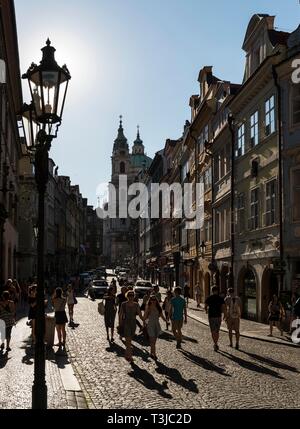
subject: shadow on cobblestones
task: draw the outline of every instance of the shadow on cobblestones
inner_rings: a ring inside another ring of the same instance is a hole
[[[197,356],[189,352],[184,350],[180,350],[183,355],[184,355],[186,359],[195,364],[205,369],[205,370],[214,371],[221,375],[229,377],[231,376],[225,372],[225,369],[218,366],[214,364],[206,359],[199,356]]]
[[[231,354],[223,351],[219,351],[220,354],[230,359],[238,364],[242,367],[255,372],[261,373],[272,376],[279,379],[285,379],[279,373],[263,366],[254,363],[243,359],[234,355]]]
[[[193,343],[198,344],[198,340],[195,339],[184,335],[182,337],[184,341],[187,341]]]
[[[172,399],[172,395],[166,392],[165,390],[168,389],[167,381],[165,381],[161,384],[156,381],[152,374],[151,374],[146,370],[141,368],[135,364],[132,364],[132,367],[133,371],[127,374],[130,376],[140,383],[146,388],[150,390],[156,390],[159,395],[167,399]]]
[[[287,370],[293,372],[298,373],[300,372],[297,368],[278,361],[271,358],[269,358],[259,355],[241,350],[241,352],[259,361],[270,365],[276,368]]]
[[[199,393],[198,387],[197,386],[193,379],[189,379],[189,380],[184,379],[178,369],[174,368],[167,367],[167,366],[160,362],[157,362],[157,366],[156,371],[160,374],[164,375],[165,376],[171,381],[194,393]]]

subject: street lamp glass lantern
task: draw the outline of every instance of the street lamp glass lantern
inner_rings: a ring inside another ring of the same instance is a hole
[[[45,47],[41,49],[43,53],[43,57],[39,65],[32,63],[27,72],[21,77],[28,80],[36,121],[42,125],[48,135],[52,135],[52,128],[53,124],[60,125],[62,118],[66,95],[69,81],[71,77],[66,65],[60,67],[57,63],[54,56],[56,49],[51,44],[50,40],[48,39]]]
[[[25,103],[23,105],[22,113],[23,127],[25,135],[26,143],[27,149],[28,147],[29,152],[33,151],[37,143],[37,135],[41,128],[41,126],[36,120],[35,115],[34,108],[32,103],[29,105]]]

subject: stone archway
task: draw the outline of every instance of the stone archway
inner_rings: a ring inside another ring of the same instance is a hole
[[[266,268],[263,273],[262,277],[261,298],[261,318],[263,323],[267,323],[268,315],[268,305],[273,295],[278,295],[278,290],[279,290],[277,277],[273,270],[268,268]]]

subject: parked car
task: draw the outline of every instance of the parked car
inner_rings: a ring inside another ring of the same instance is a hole
[[[139,298],[142,298],[146,293],[147,292],[153,288],[153,286],[151,282],[144,280],[138,280],[135,284],[134,288],[134,292],[136,293]]]
[[[102,298],[107,291],[109,286],[106,280],[102,279],[100,280],[94,280],[90,283],[88,291],[88,295],[93,299],[98,298]]]
[[[90,273],[89,272],[85,272],[78,275],[80,276],[80,280],[83,285],[86,286],[90,283],[93,279]]]

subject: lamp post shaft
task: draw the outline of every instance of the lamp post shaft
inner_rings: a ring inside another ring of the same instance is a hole
[[[48,145],[41,145],[36,152],[35,161],[35,174],[38,190],[38,233],[37,252],[38,256],[37,261],[37,302],[36,325],[36,330],[35,334],[36,338],[34,369],[34,383],[32,389],[32,409],[47,409],[47,389],[45,375],[45,345],[44,343],[45,331],[44,278],[44,241],[45,219],[45,195],[48,178]]]

